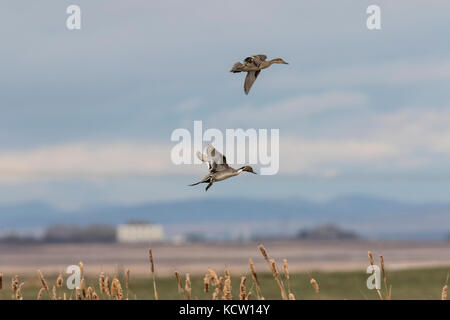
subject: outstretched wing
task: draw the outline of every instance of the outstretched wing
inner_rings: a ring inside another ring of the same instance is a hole
[[[246,76],[244,84],[244,88],[245,94],[248,94],[253,84],[257,78],[260,72],[260,70],[256,70],[258,71],[251,71],[247,72],[247,76]]]
[[[212,167],[211,163],[212,163],[207,155],[204,154],[199,151],[197,151],[197,156],[202,162],[206,162],[208,166],[208,170],[211,171]]]
[[[229,167],[226,161],[226,157],[216,150],[212,145],[208,145],[207,149],[206,150],[206,154],[202,154],[201,152],[197,152],[197,155],[199,159],[203,162],[207,162],[209,171],[211,172],[215,172],[222,171],[229,168]]]
[[[229,168],[227,161],[225,156],[215,149],[212,145],[208,145],[207,149],[207,153],[209,157],[212,161],[211,166],[212,166],[211,171],[215,172],[222,171]]]
[[[256,65],[254,66],[259,67],[261,63],[267,59],[267,56],[265,55],[255,55],[248,57],[243,60],[246,62],[246,63]]]

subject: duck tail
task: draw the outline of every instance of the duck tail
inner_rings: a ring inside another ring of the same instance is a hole
[[[233,66],[231,70],[230,71],[230,72],[235,73],[243,72],[242,71],[243,64],[239,62],[236,62]]]

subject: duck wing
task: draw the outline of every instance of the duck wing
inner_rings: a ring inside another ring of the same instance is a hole
[[[253,84],[257,78],[260,72],[260,70],[256,70],[258,71],[251,71],[247,72],[247,76],[246,76],[244,84],[244,88],[245,94],[249,95],[248,94]]]
[[[257,67],[259,67],[261,63],[267,59],[267,56],[265,55],[254,55],[249,57],[248,57],[244,59],[244,62],[255,65]]]
[[[213,172],[223,171],[224,170],[229,169],[229,165],[227,163],[226,157],[218,151],[211,145],[208,145],[207,149],[207,153],[210,160],[211,158],[211,166],[210,171]]]
[[[208,170],[211,172],[215,172],[222,171],[229,168],[229,167],[226,161],[226,157],[216,150],[212,145],[208,145],[206,152],[206,154],[204,154],[198,151],[197,156],[202,162],[206,162],[208,165]]]

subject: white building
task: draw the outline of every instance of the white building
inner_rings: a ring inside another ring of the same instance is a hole
[[[142,243],[159,242],[163,241],[164,237],[164,233],[162,225],[142,223],[130,223],[128,224],[117,225],[117,231],[116,235],[118,243]]]

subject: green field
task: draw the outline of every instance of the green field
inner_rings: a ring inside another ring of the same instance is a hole
[[[313,272],[309,274],[305,273],[291,274],[291,287],[296,299],[378,299],[375,291],[367,289],[366,284],[367,275],[362,272]],[[411,269],[388,272],[388,282],[392,287],[392,299],[441,299],[442,288],[445,283],[450,267],[444,268]],[[153,288],[151,276],[134,278],[131,273],[129,299],[153,299]],[[180,299],[177,289],[175,277],[158,278],[156,282],[160,299]],[[258,275],[263,296],[267,299],[280,299],[280,290],[270,273]],[[22,293],[24,299],[36,299],[40,286],[39,279],[37,275],[20,276],[20,282],[24,282]],[[203,290],[203,277],[197,276],[191,277],[193,299],[211,299],[211,293],[205,294]],[[3,287],[0,291],[0,299],[11,299],[11,275],[3,275]],[[231,275],[233,298],[237,298],[239,294],[239,285],[240,277]],[[99,293],[98,279],[86,276],[87,286],[95,286],[95,291]],[[320,288],[320,295],[316,295],[309,281],[311,276],[318,281]],[[55,275],[45,275],[46,279],[51,289],[56,279]],[[251,276],[247,275],[247,289],[253,292]],[[120,277],[124,293],[126,292],[123,277]],[[75,294],[69,290],[65,290],[68,297]],[[48,295],[44,293],[43,298],[47,299]]]

